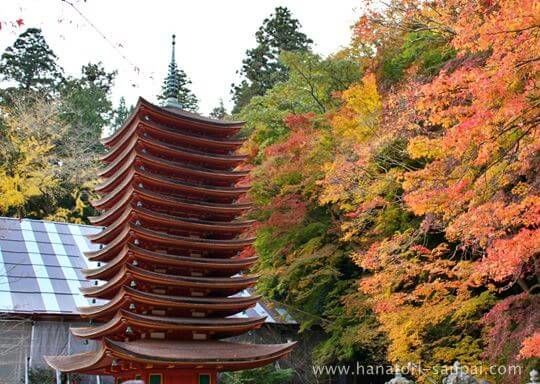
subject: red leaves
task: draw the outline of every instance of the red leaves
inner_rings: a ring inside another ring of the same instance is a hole
[[[501,356],[510,356],[512,360],[506,360],[506,364],[516,363],[521,358],[529,357],[534,354],[538,355],[538,331],[537,327],[540,322],[540,311],[536,310],[540,307],[540,298],[535,295],[528,295],[526,292],[521,294],[511,296],[501,301],[494,306],[489,313],[485,315],[482,321],[487,328],[485,331],[487,335],[487,347],[485,351],[486,357],[492,361],[496,361]]]
[[[289,137],[285,141],[274,144],[266,148],[265,154],[268,157],[291,154],[297,159],[301,151],[311,142],[312,136],[313,121],[315,114],[311,112],[304,114],[290,114],[284,118],[284,121],[291,130]]]
[[[273,213],[267,221],[268,225],[277,227],[283,229],[288,229],[288,227],[300,224],[304,219],[307,212],[307,204],[303,201],[299,195],[285,195],[287,196],[278,197],[273,200],[272,205]]]
[[[304,130],[312,128],[313,119],[317,116],[313,112],[309,112],[304,114],[290,114],[284,118],[284,123],[292,130]]]

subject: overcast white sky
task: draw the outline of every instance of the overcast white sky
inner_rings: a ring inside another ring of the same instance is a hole
[[[119,70],[113,93],[115,102],[123,95],[129,103],[134,103],[139,95],[155,102],[155,96],[160,90],[170,57],[170,37],[173,32],[177,35],[177,61],[193,82],[192,88],[200,100],[200,112],[207,113],[223,98],[227,106],[230,106],[230,84],[238,79],[235,73],[240,67],[246,49],[255,46],[254,33],[276,6],[283,5],[289,7],[302,24],[304,33],[313,39],[315,52],[327,55],[348,44],[350,37],[350,28],[361,12],[362,0],[226,0],[167,1],[163,0],[72,0],[75,5],[117,48],[112,48],[75,10],[60,0],[0,0],[0,22],[10,22],[22,17],[26,26],[21,29],[3,26],[0,32],[0,52],[10,45],[25,27],[41,27],[48,42],[58,56],[67,74],[77,74],[84,63],[102,61],[107,70]],[[141,69],[138,74],[134,69],[134,65]]]

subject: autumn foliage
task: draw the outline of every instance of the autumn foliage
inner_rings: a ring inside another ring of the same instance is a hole
[[[409,0],[391,2],[385,7],[370,5],[355,27],[353,44],[330,59],[335,63],[347,61],[358,62],[360,78],[345,76],[346,87],[320,87],[321,77],[305,78],[301,89],[326,89],[327,98],[314,93],[298,106],[291,97],[292,79],[251,102],[244,112],[253,133],[249,146],[256,147],[253,194],[260,226],[256,248],[261,256],[260,269],[266,272],[260,289],[274,299],[296,305],[310,315],[301,320],[306,329],[314,323],[322,325],[333,345],[323,343],[316,352],[318,359],[326,361],[385,358],[392,363],[421,362],[428,366],[447,365],[458,359],[464,364],[531,363],[539,351],[538,279],[540,246],[540,131],[540,100],[538,89],[540,38],[540,4],[535,1],[500,0],[475,2],[460,0],[422,2]],[[263,117],[252,113],[259,104],[271,105],[276,115]],[[291,76],[300,89],[298,73],[306,71],[301,62],[291,68]],[[268,126],[276,127],[276,136],[269,139]],[[515,377],[496,377],[497,381],[515,382]]]

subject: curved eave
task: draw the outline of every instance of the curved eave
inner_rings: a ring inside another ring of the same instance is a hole
[[[144,166],[151,166],[162,171],[171,172],[172,174],[185,175],[189,177],[200,178],[206,180],[212,180],[233,183],[237,182],[248,175],[250,171],[221,171],[200,167],[193,166],[188,164],[168,160],[145,153],[141,150],[135,149],[125,161],[123,165],[113,171],[102,183],[95,187],[95,190],[99,192],[109,192],[117,186],[127,172],[135,168],[137,163]]]
[[[169,158],[199,164],[205,164],[207,167],[223,169],[232,169],[247,159],[247,155],[237,155],[233,154],[227,155],[211,154],[206,152],[175,145],[157,140],[153,138],[147,137],[134,136],[125,144],[120,152],[109,152],[101,156],[99,160],[109,163],[105,168],[98,173],[99,176],[106,177],[113,173],[128,157],[136,148],[145,149],[159,154],[168,156]]]
[[[89,260],[96,261],[105,261],[110,260],[118,253],[120,248],[125,245],[132,239],[142,239],[155,243],[167,245],[172,247],[207,250],[239,251],[254,242],[255,238],[225,240],[211,239],[170,235],[166,233],[147,229],[129,223],[124,228],[119,236],[100,250],[90,251],[84,253]]]
[[[148,172],[138,169],[134,169],[129,172],[121,183],[109,193],[102,198],[91,202],[94,207],[98,209],[106,209],[112,206],[117,201],[128,193],[132,193],[132,189],[128,187],[133,183],[139,184],[144,183],[148,186],[152,186],[156,188],[166,188],[174,193],[197,195],[213,198],[221,198],[234,199],[239,197],[249,191],[249,187],[217,187],[213,186],[192,184],[176,179],[152,174]]]
[[[132,207],[128,205],[118,219],[113,222],[105,229],[98,233],[86,236],[94,243],[110,243],[121,232],[122,226],[129,221],[137,220],[144,220],[145,223],[151,223],[155,225],[166,225],[174,229],[197,230],[203,230],[214,233],[239,233],[250,227],[253,224],[254,220],[232,221],[217,221],[201,220],[184,217],[180,217],[152,211],[142,208]]]
[[[151,365],[155,367],[165,367],[188,368],[200,367],[222,371],[231,371],[255,368],[266,365],[285,356],[291,352],[296,343],[259,345],[255,344],[245,344],[220,341],[193,342],[191,341],[143,340],[131,342],[124,342],[114,341],[106,338],[100,344],[98,350],[69,356],[46,356],[45,361],[54,369],[64,372],[74,372],[96,374],[111,374],[111,364],[113,359],[128,362],[132,361],[144,365]]]
[[[184,296],[170,296],[143,292],[129,287],[125,287],[120,290],[116,296],[107,303],[103,305],[82,307],[77,308],[82,318],[99,318],[112,317],[116,312],[130,303],[134,303],[151,306],[157,308],[176,309],[188,311],[197,311],[207,313],[219,313],[228,315],[240,312],[254,306],[261,297],[260,295],[232,298],[221,298],[217,299],[200,297],[200,298]]]
[[[95,225],[108,226],[124,213],[126,206],[132,202],[141,200],[148,203],[149,202],[165,209],[178,209],[206,213],[236,216],[239,215],[252,207],[252,203],[240,204],[231,204],[202,202],[194,200],[166,195],[135,186],[133,189],[133,194],[127,194],[112,207],[103,214],[99,216],[89,217],[90,222]]]
[[[148,271],[131,265],[125,265],[113,278],[106,283],[99,286],[81,287],[80,290],[86,297],[105,298],[113,297],[115,293],[129,280],[138,280],[142,282],[164,286],[173,287],[179,287],[189,289],[200,289],[214,291],[234,291],[238,292],[255,284],[257,280],[257,276],[245,276],[225,278],[209,277],[199,277],[175,276]]]
[[[101,232],[87,236],[89,240],[95,243],[101,243],[105,244],[114,240],[121,231],[123,226],[129,221],[139,220],[144,223],[148,223],[161,226],[165,225],[169,228],[198,231],[205,231],[213,233],[239,233],[250,227],[255,220],[231,221],[226,222],[220,221],[216,221],[202,220],[184,217],[180,217],[158,212],[144,208],[128,206],[120,217]]]
[[[192,129],[208,134],[216,134],[227,137],[236,134],[246,122],[240,121],[228,121],[212,119],[196,115],[186,111],[179,110],[172,111],[168,109],[154,105],[140,97],[133,112],[123,125],[112,135],[101,140],[104,145],[113,145],[124,137],[133,118],[145,112],[171,124],[183,122],[189,122]]]
[[[155,265],[164,266],[171,266],[180,269],[216,272],[214,271],[224,272],[231,275],[248,269],[255,264],[257,260],[256,256],[248,258],[231,258],[225,259],[217,258],[200,258],[194,257],[173,255],[145,250],[132,244],[128,244],[115,258],[103,266],[95,269],[83,269],[82,272],[87,279],[92,279],[107,280],[119,270],[125,263],[129,263],[133,260],[142,261]]]
[[[224,335],[233,335],[242,333],[261,326],[267,317],[263,316],[248,318],[221,318],[217,319],[213,318],[177,318],[136,314],[125,310],[120,310],[114,318],[107,322],[98,326],[70,328],[71,333],[77,337],[93,339],[102,337],[113,336],[128,326],[132,327],[139,330],[150,331],[185,332],[218,333]]]
[[[127,130],[122,140],[118,140],[113,146],[109,146],[109,150],[105,157],[106,159],[116,157],[122,153],[126,147],[126,143],[130,142],[133,137],[146,137],[150,136],[161,141],[171,142],[176,145],[187,146],[197,151],[205,151],[216,154],[225,154],[234,152],[243,144],[245,140],[216,140],[211,138],[187,134],[161,125],[151,121],[147,121],[143,119],[135,119]]]
[[[204,249],[227,250],[240,250],[254,242],[255,238],[223,240],[217,239],[209,239],[192,237],[178,236],[172,235],[162,232],[146,229],[139,226],[131,225],[130,227],[136,238],[141,239],[150,240],[156,243],[179,247],[186,247],[192,249]]]

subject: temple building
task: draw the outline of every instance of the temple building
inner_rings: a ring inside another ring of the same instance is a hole
[[[98,342],[97,350],[66,356],[49,356],[45,358],[48,364],[59,371],[114,376],[118,382],[138,378],[149,384],[216,384],[218,372],[260,367],[288,355],[295,344],[250,344],[222,341],[261,327],[265,321],[264,316],[233,316],[256,305],[259,296],[239,294],[256,283],[258,277],[245,272],[256,262],[256,256],[243,256],[254,239],[247,234],[253,222],[242,218],[251,205],[244,200],[249,188],[244,182],[247,172],[240,169],[246,158],[236,153],[244,141],[237,136],[244,123],[209,119],[180,109],[177,100],[178,88],[173,40],[173,53],[166,85],[166,104],[162,108],[140,98],[131,115],[120,129],[103,142],[109,151],[101,158],[106,165],[100,174],[103,180],[95,189],[102,197],[92,203],[101,213],[90,220],[105,229],[88,237],[90,241],[100,245],[99,250],[86,252],[86,257],[96,266],[82,271],[94,284],[80,289],[93,304],[79,307],[80,315],[88,321],[88,325],[71,328],[72,334],[80,338]]]

